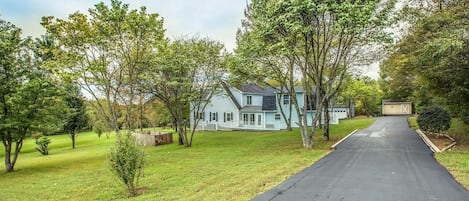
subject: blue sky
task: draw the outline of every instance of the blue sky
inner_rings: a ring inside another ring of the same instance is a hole
[[[235,47],[235,36],[237,28],[241,26],[241,21],[247,0],[123,0],[123,2],[129,4],[131,8],[138,8],[145,5],[150,13],[157,13],[164,18],[164,25],[167,30],[166,35],[171,38],[176,38],[190,36],[210,37],[212,39],[220,41],[225,44],[226,49],[230,51]],[[87,10],[102,1],[109,5],[111,0],[2,0],[0,3],[0,18],[10,22],[21,28],[24,36],[31,36],[36,37],[42,35],[45,31],[40,24],[41,16],[54,16],[58,18],[67,18],[69,14],[76,12],[87,13]]]

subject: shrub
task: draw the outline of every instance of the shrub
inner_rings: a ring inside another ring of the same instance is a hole
[[[465,110],[461,111],[459,117],[460,115],[460,118],[465,125],[469,125],[469,109],[463,109]]]
[[[417,118],[417,122],[419,126],[423,131],[430,132],[430,133],[438,135],[443,132],[448,130],[450,128],[451,122],[451,117],[447,111],[439,107],[434,106],[423,109],[420,113]]]
[[[37,150],[43,155],[48,155],[48,146],[50,143],[50,139],[49,139],[46,137],[41,137],[37,139],[36,140],[36,150]]]
[[[139,148],[134,137],[129,133],[121,134],[117,135],[116,142],[115,146],[111,150],[109,156],[109,166],[111,170],[125,185],[131,197],[136,196],[137,192],[138,179],[141,174],[139,174],[143,171],[144,157],[144,150]]]

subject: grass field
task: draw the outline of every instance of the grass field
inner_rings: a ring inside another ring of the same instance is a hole
[[[447,151],[440,153],[436,153],[435,157],[441,164],[447,168],[456,179],[459,182],[467,189],[469,189],[469,126],[465,125],[458,119],[452,119],[451,127],[448,131],[448,134],[456,139],[458,144],[451,151]],[[412,128],[417,129],[416,117],[409,117],[409,123]]]
[[[301,138],[298,131],[258,132],[244,132],[240,131],[232,132],[197,132],[192,148],[183,148],[175,143],[163,146],[146,148],[146,163],[144,176],[140,178],[139,187],[143,188],[144,193],[130,200],[247,200],[269,189],[293,174],[310,165],[329,152],[329,147],[335,142],[355,129],[365,128],[372,123],[374,119],[354,119],[341,121],[339,126],[331,126],[331,141],[325,142],[320,135],[320,131],[316,137],[314,150],[306,150],[301,147]],[[107,154],[114,141],[114,136],[107,140],[105,136],[98,138],[96,134],[89,132],[78,134],[76,150],[71,149],[71,141],[67,135],[51,136],[50,155],[42,157],[34,148],[34,142],[30,139],[26,140],[13,173],[0,173],[0,199],[5,200],[112,200],[127,199],[126,191],[120,181],[115,178],[106,167],[106,160]],[[0,158],[4,158],[1,152]],[[0,168],[4,168],[3,163]]]

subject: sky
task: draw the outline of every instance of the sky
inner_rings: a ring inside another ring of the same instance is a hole
[[[166,36],[172,39],[195,36],[206,37],[222,42],[227,50],[231,52],[236,46],[236,41],[235,37],[237,29],[241,26],[241,21],[244,16],[244,10],[249,0],[121,0],[133,9],[137,9],[144,5],[149,13],[158,13],[164,20],[164,26],[166,29]],[[94,5],[102,1],[109,5],[111,0],[0,0],[0,18],[14,24],[23,30],[23,36],[30,36],[37,37],[45,33],[45,29],[40,24],[42,16],[53,16],[57,18],[66,19],[68,15],[78,11],[82,13],[88,13],[88,9],[94,7]],[[373,78],[378,78],[378,72],[379,68],[377,62],[375,64],[361,68],[362,73]]]
[[[203,37],[207,37],[224,43],[227,50],[230,51],[236,46],[235,36],[237,28],[241,26],[241,20],[244,15],[244,10],[246,6],[246,0],[122,0],[133,9],[137,9],[144,5],[149,13],[157,13],[164,18],[164,26],[167,30],[166,34],[170,39],[195,36]],[[102,1],[109,5],[111,0],[0,0],[0,18],[14,24],[23,30],[23,36],[31,36],[36,37],[45,33],[45,29],[40,25],[41,17],[46,16],[53,16],[57,18],[66,19],[68,15],[78,11],[82,13],[88,13],[88,9],[94,7],[94,5]]]

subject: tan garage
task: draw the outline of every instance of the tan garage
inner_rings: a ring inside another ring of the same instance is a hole
[[[395,101],[387,100],[383,100],[382,103],[382,114],[385,115],[408,115],[412,114],[412,104],[411,102]]]

